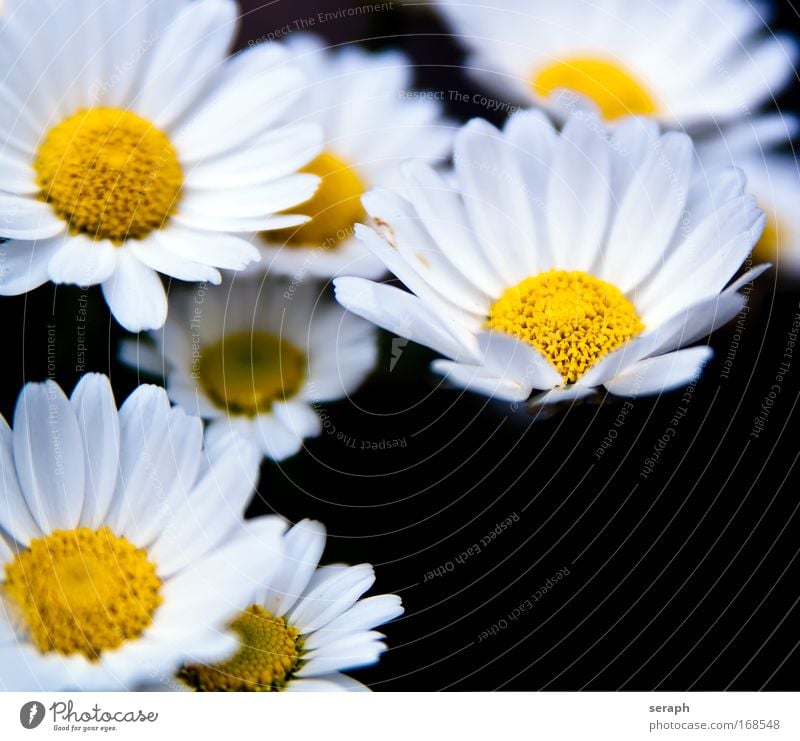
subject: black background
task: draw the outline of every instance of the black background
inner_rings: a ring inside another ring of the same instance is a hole
[[[391,649],[376,667],[352,673],[378,690],[668,690],[800,690],[800,521],[797,476],[800,351],[782,381],[758,439],[750,434],[775,381],[800,300],[798,287],[779,283],[773,269],[757,282],[746,319],[737,332],[736,321],[710,339],[716,355],[691,395],[686,414],[676,426],[670,422],[683,403],[683,391],[636,401],[621,418],[621,401],[578,407],[546,420],[479,397],[443,388],[426,367],[433,354],[409,343],[390,372],[391,338],[384,337],[379,368],[353,399],[325,407],[326,431],[293,460],[264,465],[258,495],[249,514],[276,512],[294,521],[308,516],[322,520],[330,533],[324,561],[372,562],[378,571],[375,591],[401,594],[407,614],[385,629]],[[110,318],[99,290],[46,286],[24,297],[2,299],[6,349],[2,410],[8,419],[22,383],[51,376],[69,391],[82,371],[110,372],[119,402],[137,385],[136,375],[115,360],[122,332]],[[315,29],[332,42],[401,47],[413,59],[421,88],[475,92],[477,88],[459,68],[464,54],[434,17],[395,3],[391,10],[326,22]],[[344,7],[341,2],[246,2],[241,45],[301,18]],[[500,123],[503,116],[465,102],[447,109],[456,121],[479,115]],[[676,431],[647,480],[639,475],[658,441],[670,428]],[[456,559],[510,516],[517,519],[477,555]],[[76,342],[83,299],[88,302],[85,366],[80,368]],[[795,12],[787,2],[780,7],[775,29],[797,27]],[[533,603],[533,595],[563,568],[570,572]],[[594,454],[611,429],[617,438],[600,459]],[[778,101],[786,110],[798,109],[795,90]],[[534,606],[512,621],[508,615],[529,599]],[[735,359],[726,379],[722,365],[731,352]],[[370,449],[384,441],[389,449]]]

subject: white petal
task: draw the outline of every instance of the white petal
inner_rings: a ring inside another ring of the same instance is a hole
[[[179,573],[164,584],[162,591],[164,603],[159,609],[159,617],[166,620],[192,621],[195,626],[217,627],[223,624],[252,602],[252,598],[261,585],[270,581],[280,564],[282,555],[282,536],[286,526],[278,517],[264,517],[245,523],[229,543]]]
[[[213,190],[254,185],[272,181],[295,172],[313,160],[322,150],[322,129],[316,124],[293,124],[269,132],[253,142],[245,149],[208,160],[202,160],[184,174],[187,188]]]
[[[274,411],[287,428],[301,438],[310,438],[318,436],[322,431],[322,423],[320,417],[308,404],[298,401],[290,401],[272,404]]]
[[[119,474],[115,491],[106,520],[107,525],[115,532],[124,534],[133,518],[149,518],[149,504],[166,490],[171,476],[159,463],[159,457],[165,449],[169,448],[169,421],[170,404],[164,389],[150,385],[141,385],[125,401],[119,409],[120,449]]]
[[[66,239],[63,246],[51,259],[48,266],[50,280],[56,283],[71,284],[81,286],[89,286],[104,282],[112,275],[117,265],[118,248],[108,241],[96,241],[82,235],[75,235]]]
[[[519,384],[530,388],[547,389],[560,385],[563,379],[554,366],[539,352],[529,344],[510,335],[498,332],[483,331],[478,337],[478,343],[484,355],[483,363],[487,369],[499,376],[512,379]]]
[[[5,152],[0,152],[0,190],[19,195],[35,196],[39,193],[40,189],[36,182],[36,175],[24,158],[14,154],[7,148]]]
[[[122,248],[118,256],[118,266],[113,276],[102,284],[102,291],[112,313],[119,324],[129,331],[134,332],[160,328],[164,324],[167,314],[167,303],[166,294],[157,273],[140,262],[130,251]]]
[[[24,241],[10,241],[0,244],[0,295],[20,295],[36,288],[49,280],[49,263],[66,242],[63,235],[51,239],[36,242]]]
[[[185,219],[194,217],[229,218],[256,218],[291,209],[303,211],[302,204],[313,196],[320,184],[320,178],[315,175],[304,173],[290,175],[268,183],[222,190],[197,191],[187,192],[181,203],[181,216]]]
[[[210,95],[174,133],[173,142],[181,154],[182,161],[191,163],[209,158],[230,150],[260,135],[293,104],[303,89],[303,77],[295,68],[282,66],[263,76],[250,75],[234,84],[227,84]],[[231,126],[230,113],[237,110],[237,126]]]
[[[303,520],[289,530],[284,537],[284,560],[263,596],[258,601],[275,616],[282,617],[294,606],[297,600],[303,593],[317,567],[325,546],[326,535],[324,526],[318,522],[310,520]]]
[[[251,263],[260,259],[259,251],[249,242],[239,237],[229,234],[204,232],[182,227],[173,227],[158,234],[159,243],[183,260],[194,261],[222,269],[241,270]]]
[[[18,481],[14,459],[12,433],[4,418],[0,417],[0,489],[2,493],[0,500],[0,526],[17,541],[22,544],[27,544],[30,540],[41,536],[41,530],[33,518],[26,502]]]
[[[331,674],[307,679],[300,679],[294,680],[288,683],[285,689],[288,692],[338,692],[342,691],[359,692],[370,692],[369,688],[357,681],[343,674]]]
[[[611,393],[622,396],[633,396],[664,393],[687,384],[697,376],[714,353],[709,347],[703,346],[685,349],[657,357],[648,358],[628,367],[621,373],[605,382],[605,386]]]
[[[345,635],[363,631],[369,631],[394,619],[404,612],[400,598],[396,595],[378,595],[359,601],[347,611],[329,623],[326,627],[316,631],[305,638],[303,646],[307,650],[312,650],[339,639]]]
[[[481,119],[474,119],[456,134],[454,158],[455,169],[468,216],[473,226],[478,243],[493,266],[506,284],[515,284],[535,271],[536,235],[533,213],[539,204],[532,203],[524,185],[522,175],[517,167],[514,150],[495,128]]]
[[[50,532],[55,529],[71,529],[77,526],[83,506],[85,479],[83,442],[74,411],[60,387],[52,381],[40,384],[29,384],[25,386],[16,405],[14,418],[13,445],[18,478],[29,509],[44,532]]]
[[[553,167],[549,182],[547,207],[550,238],[557,268],[586,270],[591,266],[605,232],[608,219],[611,190],[610,179],[609,147],[604,128],[594,116],[576,116],[570,118],[559,138],[554,155]]]
[[[259,442],[265,455],[273,460],[280,461],[297,454],[302,448],[302,438],[293,430],[288,428],[278,416],[273,413],[258,415],[256,422]]]
[[[638,171],[620,207],[601,262],[601,274],[609,278],[623,293],[631,290],[661,262],[684,210],[688,192],[694,154],[691,139],[684,134],[673,132],[663,136]]]
[[[531,387],[520,384],[509,378],[501,377],[481,365],[472,365],[444,360],[436,360],[430,365],[433,371],[444,376],[446,380],[455,386],[470,391],[476,392],[497,400],[513,402],[521,402],[527,399],[531,393]]]
[[[169,127],[191,104],[208,85],[211,77],[223,63],[237,29],[236,17],[237,9],[234,3],[209,0],[204,3],[187,5],[163,34],[148,66],[136,104],[136,109],[162,128]]]
[[[243,517],[245,508],[252,498],[258,480],[261,451],[236,434],[224,433],[219,435],[213,444],[209,444],[210,427],[206,434],[207,442],[206,454],[209,459],[208,469],[201,476],[188,497],[176,507],[170,522],[148,551],[163,578],[171,575],[197,561],[206,553],[217,547]]]
[[[301,677],[313,677],[347,669],[371,665],[377,662],[381,653],[386,650],[385,644],[378,639],[382,637],[379,633],[364,633],[335,643],[327,645],[310,655],[306,663],[301,667],[296,676]]]
[[[396,288],[379,284],[360,278],[342,277],[334,280],[336,298],[345,308],[390,332],[415,341],[453,359],[477,360],[477,355],[461,342],[466,333],[460,328],[453,326],[445,327],[420,298]]]
[[[72,393],[70,401],[74,409],[83,441],[85,459],[86,491],[80,524],[93,529],[100,527],[108,510],[115,489],[119,466],[119,424],[116,404],[109,380],[106,376],[98,374],[88,374],[82,377]]]
[[[322,628],[352,606],[360,596],[370,588],[375,580],[374,571],[368,563],[349,567],[324,567],[316,572],[303,596],[288,614],[289,621],[298,628],[303,635]]]
[[[48,204],[33,199],[0,194],[0,237],[25,240],[45,239],[56,236],[66,230],[66,223],[57,217]]]
[[[131,244],[128,248],[137,259],[146,266],[158,272],[181,280],[195,282],[209,282],[216,285],[221,283],[222,278],[218,270],[203,263],[186,259],[174,253],[170,248],[170,238],[166,236],[167,232],[156,232],[144,241]]]

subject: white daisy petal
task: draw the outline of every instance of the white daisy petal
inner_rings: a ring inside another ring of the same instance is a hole
[[[287,616],[291,623],[300,629],[302,634],[310,633],[323,627],[352,606],[360,596],[370,588],[376,579],[371,565],[363,564],[347,568],[325,567],[316,572],[299,602],[295,605]]]
[[[160,273],[182,280],[220,284],[222,279],[218,270],[202,262],[193,261],[180,256],[170,248],[176,239],[180,239],[172,232],[155,233],[148,240],[130,244],[127,248],[142,264]]]
[[[110,278],[117,266],[118,248],[108,241],[95,241],[79,234],[68,239],[49,261],[48,268],[50,280],[55,283],[71,284],[81,286],[88,286],[102,283]]]
[[[361,278],[336,278],[334,282],[337,301],[350,311],[370,321],[374,322],[386,330],[428,346],[443,354],[453,358],[461,356],[466,360],[474,360],[476,356],[472,354],[466,354],[458,339],[434,316],[427,310],[423,301],[413,295],[392,287],[376,284]]]
[[[302,449],[303,440],[296,430],[288,427],[275,413],[267,413],[259,416],[256,420],[258,438],[264,453],[267,457],[277,461],[284,460],[298,453]]]
[[[77,526],[83,506],[85,481],[84,450],[81,435],[74,411],[63,391],[52,381],[41,384],[29,384],[23,389],[15,410],[13,441],[14,456],[18,478],[28,506],[42,530],[69,529]]]
[[[37,200],[15,196],[0,194],[0,237],[24,240],[40,240],[53,237],[65,231],[67,225],[55,215],[50,206]]]
[[[36,182],[36,176],[33,170],[22,157],[13,155],[11,151],[7,150],[0,154],[0,190],[17,195],[24,195],[33,196],[39,193],[40,189]]]
[[[309,655],[307,662],[297,672],[298,677],[313,677],[343,670],[366,666],[376,663],[386,647],[379,639],[383,637],[380,633],[369,632],[359,634],[325,646]]]
[[[360,692],[370,692],[369,688],[357,681],[343,674],[331,674],[310,679],[300,679],[291,681],[286,687],[286,691],[293,692],[339,692],[343,691]]]
[[[290,401],[292,402],[275,403],[273,407],[276,414],[285,426],[301,438],[309,438],[319,436],[322,431],[322,422],[319,416],[309,405],[298,401]]]
[[[562,377],[551,363],[530,345],[512,336],[496,332],[482,332],[478,337],[478,343],[484,355],[484,363],[488,370],[492,371],[499,376],[508,378],[523,386],[530,388],[547,389],[561,384]]]
[[[525,400],[531,395],[531,386],[521,384],[509,378],[498,376],[490,370],[478,365],[472,365],[444,360],[436,360],[430,365],[433,371],[442,375],[449,382],[457,387],[476,392],[495,399],[512,402],[520,402]]]
[[[548,186],[548,221],[550,238],[554,253],[554,266],[563,269],[589,269],[605,231],[608,218],[610,198],[610,170],[608,141],[599,121],[591,117],[585,119],[575,116],[570,119],[564,129],[554,152],[553,167]]]
[[[325,544],[325,527],[320,523],[309,520],[303,520],[289,530],[284,539],[284,562],[271,581],[265,593],[259,597],[259,602],[276,617],[282,617],[292,608],[303,593],[320,560]]]
[[[116,272],[108,280],[102,283],[103,294],[116,320],[128,331],[137,332],[148,329],[154,329],[163,326],[167,312],[166,294],[157,273],[142,263],[127,249],[119,252]]]
[[[168,127],[195,101],[213,73],[222,65],[237,29],[235,4],[224,0],[213,0],[197,5],[187,5],[167,29],[150,62],[141,86],[141,92],[137,100],[137,109],[161,127]]]
[[[196,164],[186,174],[186,187],[196,190],[215,190],[221,188],[236,188],[268,182],[287,176],[307,164],[320,153],[322,142],[322,131],[317,124],[296,124],[273,130],[260,137],[247,150],[238,151]]]
[[[621,396],[633,396],[664,393],[687,384],[698,375],[714,353],[707,347],[694,347],[660,356],[646,359],[626,368],[624,372],[605,382],[605,386],[611,393]]]
[[[157,235],[158,242],[183,261],[196,261],[219,269],[241,270],[251,262],[260,259],[258,251],[250,242],[231,234],[217,233],[206,233],[184,228],[174,228]]]
[[[106,515],[115,489],[119,467],[119,451],[120,439],[118,415],[114,395],[107,377],[99,374],[87,374],[82,377],[69,399],[75,411],[83,442],[86,483],[86,491],[80,520],[82,525],[94,529],[98,528]]]
[[[347,611],[332,621],[324,628],[316,631],[304,639],[304,647],[308,650],[315,650],[328,643],[334,642],[346,634],[358,631],[368,631],[377,626],[387,623],[401,615],[403,611],[401,600],[397,595],[377,595],[359,601]]]
[[[672,133],[664,136],[641,165],[622,202],[609,238],[608,246],[601,259],[601,274],[608,277],[624,292],[631,290],[660,262],[684,211],[694,154],[691,141],[687,135]]]
[[[0,295],[18,295],[34,289],[49,280],[49,262],[57,254],[64,244],[64,238],[60,236],[52,239],[34,242],[18,241],[13,240],[0,244]]]
[[[0,415],[0,478],[0,485],[3,495],[0,501],[0,527],[18,542],[24,544],[41,535],[41,530],[31,514],[19,484],[14,458],[12,433],[5,420]]]

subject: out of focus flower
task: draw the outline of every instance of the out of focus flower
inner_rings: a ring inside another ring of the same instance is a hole
[[[792,79],[798,44],[788,36],[767,34],[767,17],[763,4],[742,0],[675,0],[671,2],[643,2],[639,0],[498,0],[441,0],[429,4],[437,10],[471,55],[466,65],[491,88],[513,100],[541,105],[559,116],[584,105],[596,109],[606,121],[630,115],[654,115],[663,125],[687,127],[706,122],[740,118],[776,95]]]
[[[320,403],[338,400],[355,391],[375,365],[377,354],[376,332],[371,324],[348,314],[316,285],[250,277],[236,278],[219,287],[172,291],[170,299],[170,314],[164,329],[150,334],[156,348],[131,339],[124,344],[123,359],[131,365],[158,376],[165,376],[167,391],[174,402],[191,413],[209,420],[208,435],[213,438],[234,431],[254,443],[265,456],[279,461],[300,451],[304,439],[320,435],[323,423],[318,412]]]
[[[300,124],[317,123],[323,128],[325,140],[323,152],[303,170],[322,178],[322,184],[312,199],[297,210],[311,215],[313,220],[299,227],[261,235],[260,246],[264,261],[253,269],[289,275],[328,277],[343,273],[375,277],[383,273],[383,267],[353,236],[353,225],[365,218],[360,198],[371,187],[390,185],[398,180],[400,163],[409,158],[432,162],[449,154],[453,129],[442,119],[440,102],[410,89],[413,73],[412,61],[398,51],[371,53],[354,46],[330,50],[316,36],[296,33],[286,41],[293,63],[305,73],[302,99],[292,106],[290,120]]]

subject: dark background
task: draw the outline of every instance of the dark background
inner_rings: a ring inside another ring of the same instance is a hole
[[[685,405],[683,389],[661,397],[577,407],[545,421],[476,396],[445,389],[426,368],[432,354],[408,343],[390,373],[390,338],[386,337],[379,367],[363,389],[349,401],[326,407],[327,431],[291,461],[265,465],[252,514],[276,512],[294,521],[308,516],[322,520],[330,533],[324,561],[374,562],[379,577],[374,591],[400,593],[407,614],[385,629],[391,649],[377,667],[352,673],[378,690],[688,690],[800,690],[800,499],[797,476],[800,351],[769,400],[800,300],[797,286],[778,284],[774,270],[758,281],[746,318],[737,330],[735,321],[710,340],[716,354]],[[99,290],[47,286],[24,297],[2,299],[7,349],[1,410],[9,418],[22,383],[51,376],[69,390],[82,372],[93,370],[111,374],[119,403],[137,385],[136,375],[116,362],[117,343],[125,333],[110,319]],[[332,42],[403,48],[416,65],[420,88],[474,92],[475,86],[459,68],[464,54],[433,17],[395,2],[387,11],[326,22],[315,29]],[[321,11],[345,7],[348,3],[245,0],[242,44]],[[480,114],[499,123],[503,117],[467,103],[447,109],[456,121]],[[647,479],[640,475],[660,437],[674,433]],[[478,553],[458,558],[510,517],[512,523]],[[797,28],[794,10],[782,3],[774,28]],[[87,333],[82,367],[76,340],[85,321]],[[787,110],[798,109],[795,91],[779,101]],[[612,430],[616,437],[600,459],[595,453]],[[532,606],[513,620],[508,616],[528,600]],[[764,422],[757,440],[750,435],[760,414]],[[727,357],[734,358],[727,379],[722,371]],[[675,426],[671,420],[682,406],[686,413]]]

